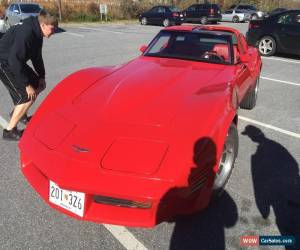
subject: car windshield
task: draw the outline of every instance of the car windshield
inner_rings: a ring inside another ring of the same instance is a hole
[[[160,32],[154,39],[150,44],[148,48],[144,54],[144,56],[150,56],[168,58],[173,58],[186,60],[199,61],[222,64],[232,64],[233,59],[232,56],[232,34],[227,32],[209,31],[197,31],[193,32],[175,31],[165,31]]]
[[[39,13],[41,9],[39,5],[33,4],[20,4],[21,11],[24,13]]]

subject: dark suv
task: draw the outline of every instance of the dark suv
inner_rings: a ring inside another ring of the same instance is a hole
[[[199,22],[202,24],[207,24],[208,22],[215,23],[216,23],[221,20],[222,16],[221,15],[221,11],[219,5],[215,4],[205,3],[207,4],[194,4],[190,6],[184,11],[185,15],[185,21],[188,22]]]

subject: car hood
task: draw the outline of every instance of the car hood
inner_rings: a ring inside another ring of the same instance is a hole
[[[30,133],[49,149],[69,156],[73,159],[84,161],[101,163],[101,167],[106,170],[142,174],[150,174],[156,172],[168,150],[169,144],[168,134],[172,133],[176,121],[180,120],[179,114],[188,113],[193,104],[197,103],[197,107],[202,108],[198,113],[207,113],[206,120],[213,112],[213,105],[216,105],[221,93],[227,89],[227,81],[226,77],[233,74],[224,72],[233,69],[229,66],[172,59],[151,58],[142,56],[98,80],[71,101],[67,101],[49,114],[38,114],[29,125],[22,142],[23,144]],[[84,75],[81,76],[79,81],[84,81]],[[42,169],[46,174],[51,170]]]
[[[224,77],[223,71],[230,67],[224,65],[195,62],[173,59],[168,59],[144,57],[140,57],[116,71],[112,74],[98,81],[80,95],[75,98],[72,103],[65,106],[59,112],[77,124],[81,123],[88,127],[88,123],[93,123],[103,121],[114,123],[136,124],[154,126],[161,126],[170,123],[174,117],[185,105],[184,105],[192,95],[209,86],[227,81]],[[78,118],[78,113],[82,115]],[[93,109],[93,115],[90,113]]]

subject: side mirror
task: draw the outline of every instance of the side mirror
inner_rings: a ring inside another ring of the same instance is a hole
[[[243,63],[248,63],[250,59],[249,55],[247,54],[240,54],[239,58],[240,56],[240,61]]]
[[[139,50],[143,53],[145,52],[148,46],[146,45],[142,45]]]

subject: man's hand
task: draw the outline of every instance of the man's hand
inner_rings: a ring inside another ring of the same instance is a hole
[[[36,97],[36,92],[34,88],[30,85],[26,86],[26,91],[28,95],[28,99],[31,99],[29,100],[34,101]]]

